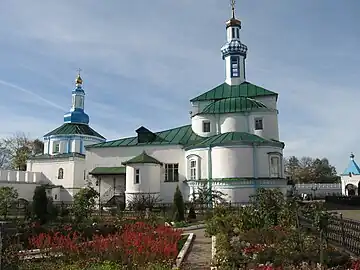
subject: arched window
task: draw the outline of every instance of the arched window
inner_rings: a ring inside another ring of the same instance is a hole
[[[192,180],[196,180],[197,178],[197,166],[196,162],[197,164],[196,160],[190,160],[190,179]]]
[[[63,179],[63,175],[64,173],[63,168],[59,168],[58,173],[58,179]]]

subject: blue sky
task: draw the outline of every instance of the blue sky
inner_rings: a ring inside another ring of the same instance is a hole
[[[227,0],[146,0],[130,1],[108,0],[104,1],[92,0],[0,0],[0,7],[0,112],[3,116],[0,127],[0,136],[8,136],[20,130],[34,137],[39,137],[62,124],[64,113],[70,108],[71,94],[77,69],[81,67],[86,95],[85,108],[90,117],[91,126],[109,139],[113,139],[134,134],[135,129],[143,125],[155,131],[189,123],[190,99],[224,81],[224,63],[221,58],[220,49],[225,41],[225,21],[229,18],[230,12]],[[345,169],[351,151],[360,156],[360,136],[356,128],[357,117],[360,113],[359,99],[360,49],[360,0],[341,1],[337,0],[240,0],[237,5],[237,15],[242,21],[241,39],[249,48],[246,68],[247,80],[279,93],[280,127],[281,138],[286,144],[285,155],[328,157],[340,172]]]

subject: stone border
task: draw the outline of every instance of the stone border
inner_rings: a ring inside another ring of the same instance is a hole
[[[212,241],[212,261],[215,261],[216,251],[216,236],[213,236],[211,237]],[[211,266],[211,268],[209,269],[213,270],[217,270],[217,267]]]
[[[186,256],[188,253],[190,247],[195,238],[195,234],[193,233],[189,233],[191,234],[181,234],[184,235],[188,235],[188,237],[181,250],[180,250],[176,259],[176,263],[175,264],[173,267],[173,269],[179,269],[179,268],[184,260]]]

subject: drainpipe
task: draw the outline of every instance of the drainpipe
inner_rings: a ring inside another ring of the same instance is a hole
[[[210,182],[208,182],[210,194],[209,193],[210,199],[210,205],[211,209],[213,207],[212,202],[212,146],[210,145],[208,149],[208,181]]]
[[[254,142],[253,145],[253,173],[254,181],[253,179],[254,183],[254,189],[256,190],[258,186],[257,185],[258,172],[257,169],[258,169],[257,166],[257,146]]]

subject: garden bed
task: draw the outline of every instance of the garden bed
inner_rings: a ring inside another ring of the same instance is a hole
[[[298,218],[299,206],[293,201],[284,199],[280,191],[262,190],[260,189],[253,199],[253,205],[237,209],[221,207],[215,209],[212,217],[206,222],[206,232],[213,237],[213,267],[221,270],[232,269],[265,269],[269,270],[276,269],[302,269],[306,270],[319,269],[319,265],[324,269],[360,269],[358,262],[340,250],[328,245],[323,231],[325,218],[328,214],[321,209],[320,205],[312,206],[305,209],[313,227],[318,233],[310,233],[300,227]]]
[[[126,266],[132,269],[150,269],[154,266],[161,267],[156,269],[170,269],[175,262],[179,252],[182,248],[187,240],[187,235],[182,235],[181,231],[163,226],[155,226],[141,222],[126,225],[117,232],[106,236],[98,235],[94,235],[91,241],[84,242],[80,234],[71,231],[67,234],[58,233],[52,234],[44,233],[34,237],[29,240],[31,246],[36,249],[32,251],[11,253],[11,249],[8,250],[7,257],[12,259],[7,263],[19,265],[18,269],[25,270],[51,268],[61,268],[60,266],[68,267],[67,270],[72,269],[87,269],[91,265],[99,265],[99,267],[107,264],[118,268],[105,268],[108,269],[122,269]]]

